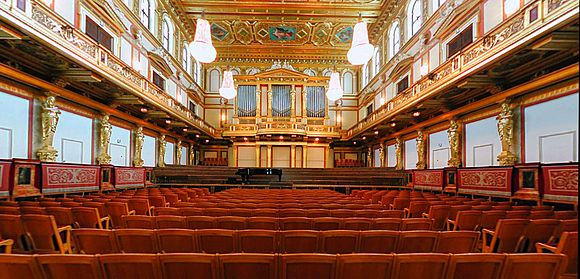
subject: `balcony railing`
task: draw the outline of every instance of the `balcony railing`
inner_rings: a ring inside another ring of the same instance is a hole
[[[217,130],[203,120],[198,118],[184,106],[165,92],[159,89],[151,82],[124,62],[118,57],[112,54],[109,50],[98,44],[84,33],[76,29],[44,4],[37,0],[31,0],[31,9],[30,13],[13,12],[7,4],[0,3],[0,10],[9,16],[9,20],[32,33],[34,37],[38,37],[49,45],[64,53],[86,67],[105,77],[126,90],[167,112],[185,123],[194,127],[214,137],[220,136]]]
[[[399,94],[345,132],[345,138],[349,139],[381,122],[389,119],[403,110],[439,92],[444,87],[461,78],[492,63],[497,56],[522,45],[530,40],[530,36],[538,37],[542,35],[536,32],[558,20],[565,20],[560,17],[568,13],[578,13],[578,1],[566,0],[535,0],[528,3],[520,10],[494,29],[459,53],[452,57],[435,69],[428,75],[419,80],[406,90]],[[535,20],[530,15],[533,11],[539,13]],[[393,67],[391,60],[385,67]]]

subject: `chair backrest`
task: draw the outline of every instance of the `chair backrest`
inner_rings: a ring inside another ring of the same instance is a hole
[[[434,231],[405,231],[400,233],[397,246],[397,253],[429,253],[433,251],[437,240],[438,233]]]
[[[218,279],[218,264],[217,255],[205,254],[161,254],[159,257],[159,263],[163,274],[163,278],[180,279]]]
[[[463,230],[472,231],[477,230],[480,225],[482,217],[482,212],[477,210],[467,210],[463,211],[459,211],[456,216],[455,225],[452,229],[456,231]]]
[[[553,218],[554,216],[554,211],[550,210],[534,210],[530,212],[529,218],[534,220],[535,219],[546,219]]]
[[[249,209],[239,208],[234,208],[229,211],[229,214],[232,216],[245,217],[251,217],[253,214],[253,210]]]
[[[138,215],[150,215],[151,210],[149,200],[146,198],[132,198],[127,203],[129,210],[135,210],[135,214]]]
[[[414,254],[406,255],[400,254],[395,256],[393,272],[391,278],[396,279],[415,279],[419,278],[424,279],[444,279],[450,255],[444,254],[428,253],[430,254]]]
[[[499,210],[491,210],[489,211],[483,211],[482,213],[482,217],[480,225],[480,228],[485,229],[489,229],[494,230],[496,225],[499,220],[504,218],[506,213],[505,211]]]
[[[338,218],[348,218],[356,216],[353,210],[345,209],[336,209],[330,211],[330,216]]]
[[[237,245],[235,236],[233,230],[213,229],[201,229],[197,230],[196,234],[198,241],[198,246],[201,252],[206,253],[218,253],[223,254],[228,253],[232,253],[236,252]]]
[[[480,236],[480,233],[476,231],[448,231],[444,232],[439,232],[436,244],[434,250],[435,253],[450,253],[454,254],[465,253],[470,253],[475,252],[476,247]]]
[[[10,239],[14,240],[13,249],[15,252],[27,250],[29,246],[28,240],[25,234],[25,231],[20,220],[20,215],[16,215],[0,214],[0,234],[3,238]]]
[[[278,219],[274,217],[250,217],[246,219],[247,223],[246,225],[247,229],[256,229],[273,230],[277,230],[279,229],[278,224]]]
[[[277,246],[278,240],[276,231],[271,230],[249,229],[247,230],[242,230],[237,232],[239,246],[238,250],[242,253],[268,253],[272,254],[277,252]]]
[[[535,243],[539,242],[542,243],[546,243],[554,233],[560,223],[560,220],[548,219],[540,219],[538,220],[531,220],[527,226],[524,232],[522,237],[519,242],[516,251],[529,253],[536,252]]]
[[[320,217],[318,218],[313,218],[312,223],[312,229],[315,230],[323,231],[330,230],[337,230],[341,228],[342,221],[343,220],[337,217]]]
[[[316,254],[289,254],[287,255],[282,255],[281,259],[282,279],[335,279],[336,255]]]
[[[124,215],[126,216],[122,216],[122,226],[123,228],[144,229],[154,229],[156,228],[155,217],[151,216],[137,215]]]
[[[410,218],[408,219],[403,219],[402,222],[401,230],[403,231],[420,230],[431,230],[433,226],[433,221],[432,219],[420,218]]]
[[[384,254],[393,253],[396,251],[399,235],[400,233],[397,231],[387,231],[374,230],[370,231],[361,231],[359,237],[359,246],[358,253],[380,253]]]
[[[223,208],[204,208],[202,211],[204,216],[211,216],[215,217],[228,216],[228,210]]]
[[[566,256],[554,254],[508,254],[504,265],[502,278],[517,279],[528,279],[532,278],[545,279],[559,279],[566,266]]]
[[[150,205],[155,207],[156,208],[162,208],[167,206],[167,202],[164,196],[160,195],[149,195],[148,198]]]
[[[326,209],[311,209],[306,211],[306,217],[310,218],[325,217],[330,217],[331,211]]]
[[[242,230],[246,228],[246,217],[230,216],[222,216],[216,218],[217,224],[217,228],[222,229],[238,230]]]
[[[312,219],[303,217],[287,217],[285,218],[280,218],[279,221],[280,229],[283,230],[310,230],[312,227]]]
[[[96,256],[90,255],[40,255],[35,258],[47,279],[98,279],[102,278],[100,267]]]
[[[158,253],[159,249],[157,243],[157,239],[154,230],[140,229],[120,229],[114,231],[119,250],[124,253]]]
[[[176,216],[162,215],[160,216],[156,216],[155,218],[156,228],[161,229],[170,229],[174,228],[179,229],[186,229],[187,227],[186,217],[182,216]]]
[[[463,279],[467,278],[472,279],[500,279],[501,274],[506,257],[506,254],[489,254],[474,253],[470,254],[459,254],[451,255],[446,279]]]
[[[29,255],[4,254],[0,254],[0,278],[13,279],[44,279],[41,271],[34,257]]]
[[[450,209],[449,208],[448,219],[455,220],[457,220],[456,219],[458,212],[464,211],[466,210],[470,210],[472,206],[468,205],[453,205]]]
[[[104,254],[117,253],[119,250],[116,241],[114,233],[112,230],[108,230],[96,229],[90,228],[92,229],[76,229],[72,231],[73,240],[75,244],[75,248],[79,254]]]
[[[69,226],[73,226],[75,222],[70,208],[60,207],[47,207],[45,210],[48,215],[52,215],[54,217],[58,227]]]
[[[279,236],[280,245],[279,248],[281,253],[314,253],[318,251],[319,237],[319,232],[310,230],[293,230],[291,231],[280,231]]]
[[[430,219],[433,219],[433,229],[436,230],[443,230],[445,226],[445,222],[449,215],[450,209],[451,211],[451,206],[447,205],[434,205],[430,207],[428,215]]]
[[[105,217],[109,215],[106,205],[102,202],[97,202],[94,201],[90,202],[83,202],[82,205],[84,207],[88,207],[95,208],[98,210],[99,214],[101,217]]]
[[[526,219],[529,217],[530,213],[530,211],[526,210],[508,210],[510,211],[506,211],[505,219]]]
[[[100,217],[98,209],[89,207],[75,207],[70,209],[74,220],[76,224],[81,228],[97,228],[102,229],[102,225],[100,221]]]
[[[161,279],[161,270],[159,267],[159,263],[157,259],[157,255],[151,254],[112,254],[108,255],[99,255],[97,256],[106,279]]]
[[[298,209],[284,208],[285,209],[281,209],[278,213],[279,217],[283,218],[290,217],[302,217],[306,216],[306,211],[302,209]]]
[[[398,210],[403,210],[404,208],[408,208],[410,204],[410,198],[406,198],[398,197],[394,199],[393,204],[393,209]]]
[[[32,241],[33,251],[39,253],[58,253],[64,251],[63,243],[53,216],[47,215],[21,215],[21,221],[25,231],[30,237]]]
[[[529,220],[525,219],[503,219],[498,221],[498,222],[493,238],[490,243],[493,252],[504,253],[514,253],[520,238],[524,234],[525,229],[529,222]]]
[[[345,255],[339,255],[337,258],[337,279],[352,279],[365,278],[388,279],[391,277],[391,272],[393,263],[394,255],[363,254],[350,254]]]
[[[400,218],[376,218],[373,223],[371,227],[374,230],[390,230],[397,231],[401,229],[401,226],[402,222]]]
[[[346,254],[355,253],[358,245],[359,232],[355,231],[343,230],[330,230],[321,232],[320,237],[320,252],[330,254]]]
[[[258,217],[278,217],[278,210],[269,208],[259,208],[255,210],[254,209],[253,216]]]
[[[402,210],[382,210],[384,211],[380,211],[380,216],[379,214],[378,218],[403,218],[404,216],[404,211]]]
[[[217,224],[216,219],[215,217],[203,216],[187,216],[186,219],[187,224],[187,228],[192,229],[213,229],[217,228]]]
[[[18,206],[0,206],[0,214],[16,215],[20,215],[20,210]]]
[[[122,225],[122,216],[124,215],[128,215],[129,210],[127,204],[122,202],[109,202],[105,204],[110,217],[112,222],[112,227],[116,228],[120,228]]]
[[[554,218],[557,219],[561,220],[572,219],[577,219],[578,217],[578,212],[576,211],[554,211]]]
[[[46,213],[45,209],[44,207],[34,206],[20,206],[20,214],[23,215],[45,215]]]
[[[162,253],[195,253],[199,252],[199,250],[196,239],[196,235],[194,230],[182,229],[160,229],[156,231],[156,235],[159,247],[159,251]]]
[[[275,255],[271,254],[229,254],[219,256],[220,269],[222,278],[235,279],[244,279],[248,278],[257,279],[275,279],[277,272],[276,267],[277,259]]]
[[[567,267],[565,273],[568,274],[578,274],[578,232],[563,232],[560,238],[557,249],[556,253],[560,253],[566,255],[568,258],[568,262]]]
[[[352,218],[347,218],[343,220],[343,228],[346,230],[358,230],[360,231],[365,230],[369,230],[370,229],[373,222],[373,220],[369,218],[365,218],[356,217]]]
[[[157,216],[162,216],[167,215],[178,216],[176,215],[187,216],[183,214],[182,215],[180,211],[185,209],[187,208],[179,208],[181,209],[170,207],[156,207],[154,210],[154,214]]]

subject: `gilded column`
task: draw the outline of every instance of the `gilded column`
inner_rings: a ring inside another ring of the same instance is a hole
[[[134,152],[133,161],[133,165],[136,167],[141,167],[143,166],[142,151],[144,140],[143,127],[138,127],[138,128],[135,132]]]
[[[307,95],[306,91],[303,91],[302,94],[303,98],[302,107],[302,119],[307,119]],[[307,121],[303,121],[306,123],[307,123]]]
[[[295,168],[296,166],[296,162],[295,164],[296,158],[296,145],[291,145],[290,160],[290,166],[291,168]]]
[[[497,159],[501,166],[507,166],[515,164],[518,160],[517,156],[512,152],[513,136],[514,123],[513,120],[513,113],[509,100],[505,100],[501,105],[501,111],[496,118],[498,120],[497,125],[499,135],[501,143],[502,150]]]
[[[291,118],[295,118],[296,114],[295,107],[296,109],[296,92],[294,86],[295,85],[292,85],[292,89],[290,93],[291,97],[290,110],[291,108]]]
[[[256,156],[256,167],[260,167],[261,163],[261,155],[260,151],[261,149],[260,145],[256,144],[255,148]]]
[[[256,119],[258,123],[260,121],[258,121],[261,117],[261,94],[260,90],[257,90],[256,93]]]
[[[422,130],[418,130],[417,135],[416,142],[416,146],[418,159],[416,165],[417,169],[425,169],[426,167],[425,152],[425,138]]]
[[[181,147],[182,149],[182,142],[183,141],[179,140],[176,145],[176,165],[180,165],[181,163],[182,152]]]
[[[55,96],[48,96],[44,101],[42,105],[41,126],[42,124],[42,140],[40,149],[35,153],[41,161],[47,162],[51,162],[55,161],[58,155],[58,151],[54,148],[53,143],[54,136],[56,131],[59,119],[61,113],[59,109],[55,106]]]
[[[455,119],[450,120],[450,126],[448,130],[448,137],[450,148],[450,158],[448,161],[448,166],[453,167],[460,167],[462,163],[461,161],[460,146],[460,136],[459,125]]]
[[[237,167],[238,165],[238,150],[237,145],[232,146],[233,150],[232,151],[232,157],[233,165]]]
[[[268,93],[267,91],[268,97],[268,114],[268,118],[272,118],[272,97],[273,93],[271,87],[271,85],[268,85]]]
[[[100,127],[99,146],[100,154],[97,158],[98,163],[103,165],[107,165],[111,163],[111,156],[109,155],[109,151],[110,139],[112,131],[112,126],[109,121],[109,115],[105,114],[102,118],[100,123]]]
[[[268,145],[267,148],[267,167],[272,167],[272,145]]]
[[[403,154],[403,142],[402,138],[398,137],[396,139],[395,149],[396,159],[396,164],[395,169],[399,170],[403,170],[404,169]]]
[[[306,145],[304,145],[302,151],[302,166],[303,168],[307,168],[308,164],[307,163],[307,156],[308,146]]]
[[[159,151],[158,154],[158,159],[157,166],[160,167],[165,167],[165,163],[164,159],[166,150],[166,144],[165,135],[161,135],[160,139],[159,137],[158,140]]]

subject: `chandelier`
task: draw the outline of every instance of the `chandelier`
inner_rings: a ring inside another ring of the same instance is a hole
[[[234,98],[237,94],[236,90],[234,86],[233,73],[229,69],[225,71],[224,70],[222,84],[220,88],[219,87],[219,92],[220,96],[226,99],[230,99]]]
[[[197,19],[196,30],[195,34],[194,41],[189,44],[189,48],[192,55],[196,60],[202,63],[210,63],[214,61],[216,57],[216,50],[212,43],[210,29],[210,25],[208,21],[202,18]]]
[[[326,93],[327,98],[331,101],[335,101],[343,97],[344,92],[341,86],[340,81],[339,73],[334,70],[331,75],[330,78],[328,91]]]
[[[362,18],[359,14],[359,21],[354,27],[352,42],[351,47],[347,54],[347,58],[349,62],[353,65],[362,65],[369,61],[373,54],[374,50],[374,46],[369,43],[367,27],[367,23],[362,21]]]

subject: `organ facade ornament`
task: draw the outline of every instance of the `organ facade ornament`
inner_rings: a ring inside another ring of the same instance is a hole
[[[514,123],[513,118],[513,112],[509,100],[505,100],[501,105],[501,110],[496,118],[498,122],[497,123],[498,132],[500,139],[502,151],[497,157],[497,159],[500,165],[505,166],[511,165],[515,164],[518,160],[517,156],[512,152],[513,138]]]
[[[61,113],[59,109],[55,106],[55,96],[48,96],[45,100],[42,105],[42,113],[41,117],[42,123],[42,138],[41,147],[36,153],[38,157],[41,161],[47,162],[51,162],[55,161],[58,155],[58,151],[53,147],[53,141],[59,119]]]
[[[417,152],[418,158],[416,165],[417,170],[418,169],[425,169],[426,167],[425,152],[425,142],[424,135],[422,130],[418,130],[417,134],[416,145]]]
[[[402,170],[404,169],[403,158],[403,141],[401,137],[397,137],[396,140],[395,148],[396,158],[396,167],[395,165],[396,170]]]
[[[460,144],[460,135],[459,126],[456,120],[452,119],[450,122],[450,126],[448,130],[448,137],[450,149],[450,158],[448,161],[448,166],[453,167],[460,167],[462,162],[461,163]]]
[[[144,140],[143,127],[138,127],[138,128],[135,133],[135,144],[134,149],[135,147],[134,155],[133,164],[135,167],[139,167],[143,166],[144,160],[143,162],[142,156],[142,152]]]
[[[165,135],[161,135],[161,136],[162,137],[158,138],[159,150],[157,166],[160,167],[165,167],[165,163],[164,159],[166,150],[166,144]]]
[[[112,131],[112,126],[109,121],[109,115],[106,114],[102,117],[100,125],[99,146],[100,154],[97,158],[97,162],[102,165],[111,164],[111,156],[109,155],[109,151],[110,139]]]

